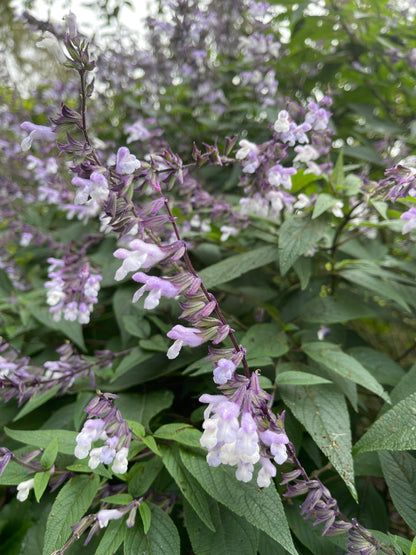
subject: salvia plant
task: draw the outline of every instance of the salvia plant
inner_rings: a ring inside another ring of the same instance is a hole
[[[96,8],[105,21],[101,41],[81,33],[74,13],[63,14],[63,22],[42,21],[5,3],[2,12],[0,231],[0,418],[1,552],[24,555],[82,553],[231,555],[415,554],[416,521],[416,317],[416,176],[415,129],[416,44],[413,3],[319,0],[299,3],[238,0],[161,0],[145,21],[140,39],[117,20],[123,3],[100,2]]]

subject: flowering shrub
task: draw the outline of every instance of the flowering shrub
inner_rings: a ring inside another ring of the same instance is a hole
[[[2,108],[0,227],[0,391],[3,432],[0,461],[2,553],[95,553],[298,554],[377,553],[412,555],[415,549],[416,447],[415,285],[416,167],[414,136],[416,40],[412,36],[413,8],[380,1],[377,11],[366,3],[317,1],[301,4],[282,2],[165,0],[146,22],[146,44],[141,46],[120,27],[101,45],[80,33],[74,13],[66,14],[63,24],[39,21],[27,11],[15,18],[8,32],[24,33],[28,47],[25,61],[14,55],[22,82],[6,78],[1,88]],[[52,73],[39,66],[35,83],[23,81],[25,67],[41,58],[56,66]]]

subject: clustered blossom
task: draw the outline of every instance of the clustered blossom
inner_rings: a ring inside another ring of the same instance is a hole
[[[88,414],[88,418],[84,424],[81,432],[77,435],[76,440],[77,445],[74,453],[77,458],[83,459],[89,456],[88,466],[94,470],[100,463],[110,465],[114,473],[123,474],[127,471],[128,465],[128,454],[132,433],[127,424],[123,419],[119,410],[114,406],[112,400],[118,396],[109,393],[101,394],[94,398],[84,410]],[[100,447],[92,448],[92,443],[100,440],[105,443]]]
[[[241,140],[235,156],[242,166],[243,176],[240,183],[244,188],[247,197],[240,199],[241,214],[266,218],[277,222],[281,220],[281,215],[284,211],[291,213],[296,206],[297,199],[289,193],[292,188],[292,177],[300,170],[317,175],[327,172],[330,167],[328,163],[319,163],[319,158],[329,152],[331,131],[329,124],[331,113],[327,108],[333,101],[328,97],[323,97],[319,103],[311,102],[304,108],[292,102],[287,109],[280,110],[275,122],[270,128],[273,132],[273,139],[258,145],[246,139]],[[342,202],[331,208],[336,217],[342,217]],[[292,161],[287,163],[292,147],[295,154]],[[300,123],[295,122],[295,116],[298,120],[303,116],[304,120]]]
[[[47,259],[49,264],[48,273],[49,280],[44,284],[47,291],[47,303],[51,306],[50,311],[54,320],[59,322],[62,318],[69,321],[77,321],[81,324],[87,324],[90,320],[90,315],[94,306],[97,302],[102,276],[97,273],[93,273],[88,262],[84,262],[82,256],[74,252],[67,252],[62,259],[53,258],[51,257]]]
[[[387,191],[385,198],[389,198],[394,202],[399,198],[405,198],[408,196],[416,197],[416,168],[400,164],[399,164],[390,168],[385,171],[386,178],[380,181],[378,185],[378,188],[383,191]]]
[[[108,351],[97,351],[93,359],[78,354],[74,347],[68,342],[56,349],[60,359],[53,361],[45,361],[42,366],[32,364],[29,357],[24,357],[8,343],[0,339],[0,399],[4,402],[8,402],[11,398],[16,398],[19,405],[36,395],[44,393],[56,387],[58,394],[67,391],[73,384],[76,379],[89,378],[91,386],[94,386],[94,370],[98,371],[110,365],[113,359],[114,355]]]
[[[266,406],[271,396],[259,387],[258,373],[253,373],[250,379],[234,374],[233,365],[226,364],[227,359],[219,358],[217,369],[221,371],[216,373],[217,381],[224,383],[220,387],[224,394],[214,395],[205,394],[201,396],[200,401],[208,404],[204,414],[203,433],[199,443],[208,450],[207,461],[210,466],[217,466],[221,464],[236,466],[236,479],[248,483],[252,478],[255,463],[260,462],[261,468],[257,476],[257,483],[259,487],[268,487],[276,473],[276,468],[272,461],[280,466],[288,459],[286,445],[290,442],[282,427],[283,420],[276,418]]]

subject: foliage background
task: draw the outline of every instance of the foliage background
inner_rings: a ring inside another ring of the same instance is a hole
[[[258,145],[271,139],[271,126],[282,109],[303,107],[311,100],[331,95],[331,148],[323,160],[328,170],[317,176],[298,168],[292,179],[291,195],[316,195],[314,204],[301,210],[283,210],[278,217],[251,212],[242,225],[240,199],[257,193],[234,154],[226,164],[189,168],[190,182],[164,190],[190,249],[192,261],[207,287],[214,292],[239,342],[245,346],[250,369],[261,368],[262,386],[274,395],[273,411],[286,410],[286,430],[307,473],[317,471],[347,517],[356,519],[396,552],[409,553],[416,528],[414,509],[416,489],[414,415],[415,383],[415,235],[402,233],[401,214],[415,204],[412,192],[393,203],[386,196],[392,183],[379,187],[386,170],[408,157],[404,166],[414,168],[416,47],[412,7],[401,9],[389,2],[271,2],[272,16],[263,19],[260,32],[281,43],[276,57],[270,45],[262,52],[240,39],[256,36],[256,23],[244,2],[197,2],[159,3],[157,15],[146,22],[146,46],[117,22],[117,6],[96,5],[104,27],[102,43],[92,42],[91,51],[97,62],[95,91],[88,104],[89,128],[105,160],[130,138],[125,126],[144,120],[152,136],[128,145],[140,161],[167,145],[192,166],[193,145],[216,144],[222,154],[226,137],[237,135]],[[113,276],[120,263],[113,256],[117,236],[102,234],[97,217],[84,222],[68,218],[60,203],[51,204],[39,198],[40,177],[18,146],[24,135],[19,126],[25,119],[46,126],[62,102],[77,110],[79,99],[77,76],[34,44],[48,27],[64,37],[63,26],[19,16],[7,1],[1,5],[2,85],[1,188],[2,196],[0,295],[2,337],[34,365],[57,359],[56,349],[68,340],[93,363],[96,349],[128,354],[116,358],[111,366],[96,372],[96,388],[120,395],[116,402],[125,420],[137,423],[135,453],[147,455],[131,462],[126,479],[102,469],[92,472],[74,459],[75,436],[82,426],[85,405],[96,395],[89,379],[81,379],[57,396],[38,395],[20,407],[14,398],[1,406],[2,444],[18,455],[49,446],[57,429],[61,437],[55,466],[70,469],[75,475],[60,490],[43,492],[21,503],[15,499],[15,486],[28,475],[12,461],[2,477],[1,539],[4,553],[48,553],[61,548],[82,515],[97,511],[103,498],[115,494],[108,506],[121,505],[132,497],[147,496],[152,516],[147,535],[144,513],[132,529],[115,520],[82,550],[86,553],[135,552],[178,553],[345,553],[345,538],[328,539],[300,515],[297,501],[278,499],[284,492],[278,472],[276,485],[259,493],[255,485],[238,483],[229,467],[208,468],[198,439],[204,412],[197,398],[205,392],[215,393],[206,346],[185,350],[173,362],[166,359],[167,333],[179,316],[176,300],[166,299],[153,311],[144,311],[143,302],[130,303],[136,287],[127,280],[117,284]],[[102,235],[87,255],[103,275],[99,300],[89,324],[51,320],[46,303],[46,258],[58,255],[70,242],[81,246],[87,235]],[[59,156],[57,173],[42,178],[65,193],[73,188],[67,163]],[[57,156],[35,142],[32,151],[40,160]],[[232,223],[240,232],[224,240],[222,226]],[[26,230],[38,239],[25,246],[20,239]],[[322,341],[317,334],[323,325],[331,330]],[[333,213],[336,202],[343,202],[341,217]],[[287,165],[295,164],[293,149],[288,151]],[[205,49],[203,63],[191,53]],[[260,75],[244,78],[255,66]],[[211,210],[219,203],[226,203],[225,210]],[[80,541],[67,552],[81,551]],[[216,10],[222,17],[208,18]],[[50,514],[61,515],[57,524]]]

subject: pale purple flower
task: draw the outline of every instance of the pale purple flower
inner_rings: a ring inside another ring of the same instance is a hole
[[[285,444],[289,443],[289,439],[285,433],[277,433],[270,430],[266,430],[265,432],[261,432],[260,436],[265,445],[269,446],[271,452],[274,457],[275,462],[280,465],[286,461],[288,456]]]
[[[315,160],[319,157],[319,153],[313,146],[309,145],[297,145],[294,149],[297,154],[294,159],[294,162],[298,162],[297,161],[305,163]]]
[[[292,167],[285,168],[279,164],[276,164],[269,169],[268,174],[268,179],[271,185],[275,187],[282,186],[287,189],[290,190],[292,186],[291,175],[296,175],[296,169]]]
[[[120,147],[117,153],[116,170],[119,174],[124,175],[129,175],[133,173],[136,169],[140,168],[141,164],[139,160],[131,153],[127,147]]]
[[[117,509],[101,509],[97,514],[97,519],[100,528],[103,528],[107,526],[110,520],[117,520],[121,518],[122,518],[125,513],[124,511],[121,511]]]
[[[403,220],[405,220],[405,224],[403,225],[402,232],[403,234],[408,233],[413,229],[416,228],[416,207],[412,207],[407,211],[403,213],[400,217]]]
[[[178,295],[180,288],[176,286],[167,279],[147,275],[142,272],[137,272],[132,277],[133,280],[145,284],[134,294],[132,302],[135,303],[146,291],[150,291],[144,303],[144,309],[152,309],[158,306],[160,298],[163,296],[169,298],[173,298]]]
[[[243,160],[243,172],[251,174],[259,167],[260,161],[258,157],[259,153],[259,149],[257,145],[247,140],[244,139],[239,142],[240,148],[236,153],[236,160]]]
[[[104,430],[105,422],[99,419],[88,419],[84,424],[81,432],[77,435],[76,440],[75,457],[81,459],[87,457],[91,449],[91,443],[99,439],[107,439],[107,435]]]
[[[71,11],[63,17],[64,20],[67,25],[69,37],[72,39],[76,37],[77,35],[77,27],[76,16]]]
[[[201,336],[201,331],[196,328],[188,328],[181,325],[176,325],[166,334],[170,339],[174,339],[175,341],[168,351],[166,356],[170,359],[173,359],[177,357],[183,345],[187,345],[193,347],[199,346],[206,340],[202,334]]]
[[[327,129],[329,124],[331,113],[323,108],[318,106],[315,102],[310,102],[308,105],[308,111],[305,116],[305,122],[311,126],[309,127],[316,131],[323,131]]]
[[[102,173],[98,172],[93,172],[88,180],[77,176],[72,179],[72,184],[78,187],[75,197],[75,204],[86,204],[88,205],[94,202],[99,204],[106,200],[109,194],[108,181]]]
[[[290,122],[291,122],[289,114],[286,110],[281,110],[278,115],[278,119],[275,121],[274,126],[273,125],[274,129],[277,133],[288,133],[290,129]]]
[[[258,473],[257,480],[257,485],[262,488],[270,486],[271,480],[272,477],[276,476],[276,468],[268,457],[260,457],[260,463],[262,467]]]
[[[236,365],[230,360],[222,358],[217,362],[217,367],[213,370],[214,377],[213,381],[217,384],[222,385],[232,378],[233,375],[236,368]]]
[[[131,438],[131,431],[123,419],[119,410],[113,405],[112,400],[116,395],[107,393],[105,394],[100,394],[91,401],[87,406],[85,410],[91,418],[86,421],[81,431],[76,438],[77,445],[75,449],[75,457],[82,459],[89,455],[89,460],[88,465],[91,469],[95,469],[100,463],[108,465],[112,463],[112,469],[114,473],[121,474],[127,473],[128,465],[128,455]],[[99,440],[104,441],[104,445],[91,449],[91,443]]]
[[[53,131],[50,127],[41,125],[37,125],[28,121],[24,121],[20,126],[23,130],[28,132],[30,134],[25,138],[24,138],[21,144],[22,151],[26,151],[30,149],[31,146],[34,139],[42,139],[50,142],[55,140],[57,136],[57,133]]]
[[[122,266],[117,271],[115,275],[115,280],[119,281],[125,278],[128,273],[138,270],[141,268],[147,270],[162,260],[167,256],[166,252],[156,245],[152,243],[147,243],[140,239],[134,239],[128,244],[129,249],[125,248],[119,248],[114,253],[115,257],[123,260]]]
[[[130,125],[125,125],[124,128],[126,133],[128,133],[127,144],[138,140],[145,141],[149,139],[152,135],[150,131],[144,126],[142,120],[137,120],[134,124]]]
[[[326,336],[327,335],[331,332],[331,328],[326,326],[321,325],[317,333],[318,340],[322,341]]]

